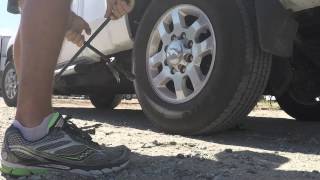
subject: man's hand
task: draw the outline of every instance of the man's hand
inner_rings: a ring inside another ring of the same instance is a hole
[[[69,23],[67,32],[65,37],[66,37],[68,41],[70,41],[80,47],[84,44],[85,40],[85,38],[83,34],[82,34],[84,30],[86,34],[90,35],[91,33],[91,29],[88,23],[83,19],[79,16],[77,15],[73,12],[71,12],[69,19]]]
[[[89,24],[83,19],[79,16],[77,15],[73,12],[70,13],[68,29],[66,35],[67,40],[68,40],[80,47],[81,46],[83,45],[85,41],[85,36],[84,38],[83,31],[84,31],[89,35],[91,34],[91,30]],[[107,9],[105,17],[109,17],[113,20],[119,19],[120,18],[126,14],[128,14],[133,8],[134,3],[127,3],[130,2],[134,2],[134,0],[107,0]]]
[[[114,20],[118,19],[127,14],[133,9],[133,3],[127,3],[130,2],[135,2],[132,0],[107,0],[107,11],[105,16],[106,18],[110,17],[113,21]]]

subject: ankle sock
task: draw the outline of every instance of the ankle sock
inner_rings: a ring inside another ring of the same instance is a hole
[[[48,125],[53,115],[54,114],[51,114],[45,118],[44,119],[41,124],[33,128],[28,128],[23,126],[18,120],[14,120],[13,124],[12,124],[15,128],[19,129],[21,133],[26,140],[31,141],[31,142],[36,141],[42,138],[48,134],[49,133],[49,129]]]

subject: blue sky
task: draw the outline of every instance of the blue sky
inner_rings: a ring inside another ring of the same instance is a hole
[[[7,1],[9,0],[0,0],[0,35],[11,35],[15,33],[17,29],[19,24],[20,16],[18,15],[14,15],[7,12]]]

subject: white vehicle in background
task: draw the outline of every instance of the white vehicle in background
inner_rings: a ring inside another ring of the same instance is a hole
[[[7,59],[7,52],[6,54],[8,44],[10,39],[10,36],[4,36],[0,35],[0,70],[4,70],[6,61]],[[0,71],[0,80],[2,79],[3,71]],[[7,83],[5,84],[9,85],[11,84]],[[1,91],[2,87],[1,89],[0,87],[0,93]],[[7,81],[9,80],[8,78]],[[10,89],[9,87],[8,89]]]
[[[307,1],[295,0],[230,0],[226,1],[216,0],[136,0],[134,10],[130,15],[112,23],[94,40],[93,45],[104,53],[116,58],[118,62],[128,69],[132,69],[137,78],[133,84],[123,78],[120,84],[116,82],[107,66],[92,52],[88,49],[82,55],[63,75],[61,81],[55,84],[55,94],[70,95],[88,95],[94,105],[98,108],[113,108],[119,101],[118,94],[125,94],[136,93],[144,111],[151,121],[167,132],[186,134],[205,134],[225,130],[239,123],[253,108],[262,94],[268,94],[276,96],[281,106],[291,115],[301,120],[319,120],[316,117],[319,106],[320,86],[319,82],[320,54],[320,12],[320,0]],[[103,22],[106,5],[105,0],[74,0],[72,7],[74,11],[88,21],[94,31]],[[57,68],[57,72],[63,65],[67,63],[78,48],[70,43],[65,42],[62,49]],[[14,68],[12,64],[12,46],[8,47],[6,65],[4,72]],[[16,97],[12,98],[4,94],[5,101],[11,106],[15,105]],[[2,87],[7,87],[4,80]],[[4,77],[11,75],[4,73]]]

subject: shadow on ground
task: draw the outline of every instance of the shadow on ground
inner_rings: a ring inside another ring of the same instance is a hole
[[[101,176],[93,179],[115,179],[146,180],[152,179],[155,180],[168,180],[175,179],[192,180],[196,179],[203,180],[209,179],[218,180],[257,180],[269,180],[276,179],[289,180],[316,179],[320,178],[320,174],[316,172],[292,171],[288,171],[276,170],[282,165],[288,162],[290,160],[285,157],[278,155],[248,151],[240,151],[232,153],[222,152],[215,155],[216,160],[210,160],[197,157],[180,158],[169,156],[149,156],[133,153],[132,158],[132,162],[128,167],[128,168],[118,173],[105,176]],[[43,176],[32,176],[25,179],[42,179],[59,180],[64,179],[73,180],[92,179],[84,176],[66,173],[55,173]],[[13,178],[7,177],[8,180]]]
[[[257,148],[266,150],[288,152],[298,152],[308,154],[320,154],[320,123],[314,122],[301,122],[290,119],[276,118],[248,117],[246,121],[242,125],[235,129],[210,136],[199,137],[189,137],[210,142],[228,145],[233,145],[247,147]],[[157,128],[152,125],[140,110],[120,110],[104,111],[88,108],[56,108],[60,113],[72,115],[75,118],[82,120],[86,120],[93,119],[102,123],[107,123],[116,126],[127,127],[145,130],[150,129],[153,131],[160,132]]]

